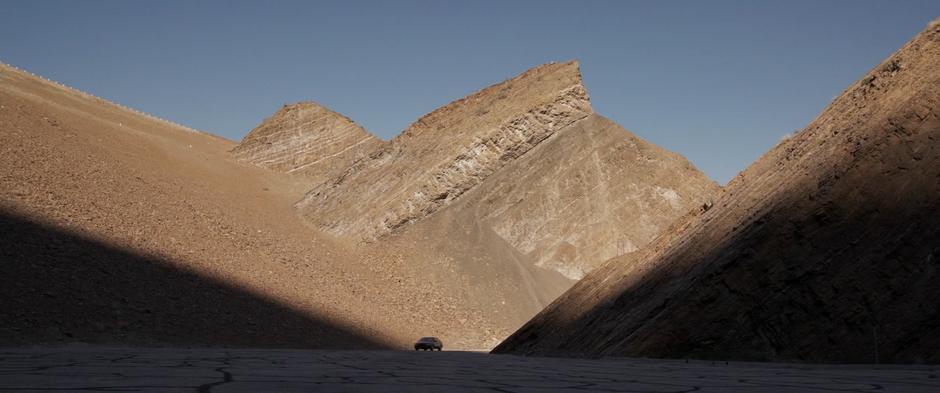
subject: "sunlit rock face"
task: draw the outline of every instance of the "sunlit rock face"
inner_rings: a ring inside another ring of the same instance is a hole
[[[312,189],[298,205],[303,215],[320,228],[336,235],[373,241],[422,220],[449,206],[474,213],[460,215],[464,220],[450,225],[486,226],[539,266],[557,271],[575,280],[607,258],[634,250],[648,242],[670,222],[709,197],[719,188],[680,156],[646,142],[594,113],[576,62],[545,64],[444,106],[420,118],[395,139],[335,177]]]
[[[341,176],[310,191],[299,205],[305,216],[322,228],[337,235],[352,236],[372,240],[433,213],[483,181],[488,176],[525,153],[555,132],[589,115],[592,111],[586,90],[582,86],[577,64],[572,62],[541,66],[440,108],[422,117],[368,160],[358,163]]]
[[[285,106],[248,133],[232,151],[239,160],[278,171],[301,174],[323,179],[332,178],[385,143],[365,130],[348,118],[313,102],[302,102]]]
[[[936,22],[851,86],[803,130],[782,141],[730,182],[714,201],[681,219],[643,249],[611,260],[587,276],[496,348],[495,352],[539,355],[676,357],[834,362],[940,362],[940,284],[940,126],[940,23]]]

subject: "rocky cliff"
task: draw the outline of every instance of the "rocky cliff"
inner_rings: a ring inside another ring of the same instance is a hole
[[[314,102],[302,102],[285,106],[248,133],[232,151],[238,160],[282,172],[303,174],[321,179],[327,179],[337,176],[357,161],[384,145],[385,142],[372,135],[348,118]]]
[[[940,362],[940,285],[940,149],[940,23],[936,22],[848,89],[802,131],[781,142],[733,180],[714,201],[682,219],[642,250],[614,259],[587,276],[494,350],[499,353],[575,356],[625,356],[686,357],[833,362]]]

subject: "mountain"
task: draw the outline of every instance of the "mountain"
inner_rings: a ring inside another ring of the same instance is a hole
[[[507,334],[517,325],[497,326],[479,310],[463,305],[459,292],[427,282],[424,276],[395,260],[376,261],[368,257],[369,251],[314,230],[292,208],[311,186],[311,179],[239,163],[231,152],[237,143],[164,121],[10,67],[0,64],[0,268],[0,345],[23,345],[72,342],[111,344],[342,348],[407,348],[419,334],[438,334],[452,347],[482,348],[486,330]]]
[[[643,141],[610,121],[594,114],[576,62],[544,64],[426,114],[393,140],[336,177],[313,188],[297,205],[303,215],[320,229],[338,236],[373,241],[421,221],[448,207],[480,213],[449,224],[466,227],[483,225],[525,257],[526,262],[559,272],[572,279],[578,279],[602,261],[644,245],[675,218],[706,200],[719,188],[682,157]],[[463,197],[474,190],[475,197]]]
[[[611,257],[633,251],[649,242],[675,219],[709,199],[718,189],[717,185],[696,169],[683,157],[642,140],[613,122],[597,114],[592,114],[567,127],[487,179],[448,209],[473,212],[473,218],[465,214],[453,224],[474,223],[489,228],[537,266],[557,271],[571,279],[577,279]]]
[[[342,175],[311,190],[298,205],[304,215],[321,229],[334,234],[372,240],[425,217],[446,206],[512,160],[520,156],[555,132],[589,115],[591,110],[586,91],[582,85],[577,64],[571,62],[537,67],[505,82],[492,86],[440,108],[422,117],[369,159],[350,168]]]
[[[496,353],[568,356],[637,356],[833,362],[940,362],[940,232],[940,20],[934,23],[849,88],[804,129],[781,142],[736,177],[714,200],[686,216],[641,250],[612,259],[579,282],[495,349]]]
[[[297,205],[301,213],[319,229],[355,243],[374,267],[398,265],[414,277],[425,277],[430,293],[458,293],[461,308],[479,310],[491,327],[482,331],[446,332],[440,334],[483,337],[471,345],[490,347],[538,312],[600,262],[646,244],[671,221],[710,198],[719,188],[684,158],[645,141],[592,111],[576,61],[543,65],[446,105],[421,118],[396,138],[353,163],[341,175],[322,174],[317,185]],[[269,145],[287,145],[277,138],[291,138],[291,134],[273,133]],[[389,214],[408,215],[408,219],[387,227]],[[446,303],[432,313],[448,312],[453,306]],[[338,167],[349,163],[339,160]]]
[[[386,143],[372,135],[348,118],[318,104],[313,102],[302,102],[290,105],[285,105],[272,116],[250,131],[232,151],[239,160],[281,172],[306,174],[324,179],[337,176],[354,163]]]
[[[491,348],[607,257],[642,246],[678,216],[709,199],[718,187],[681,157],[642,140],[592,111],[576,62],[543,65],[431,112],[388,143],[377,139],[349,119],[313,102],[286,105],[236,143],[159,119],[6,66],[0,67],[0,203],[0,254],[5,274],[0,279],[0,317],[11,323],[0,326],[0,344],[13,345],[62,342],[112,343],[138,345],[269,346],[331,348],[407,348],[417,336],[440,336],[449,348]]]

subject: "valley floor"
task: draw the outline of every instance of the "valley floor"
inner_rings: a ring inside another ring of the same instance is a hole
[[[252,392],[267,391],[290,392],[377,391],[546,392],[550,391],[661,392],[863,392],[875,390],[889,392],[917,392],[940,391],[940,383],[935,366],[825,365],[721,362],[612,358],[594,360],[526,357],[468,352],[446,352],[306,350],[153,349],[88,347],[26,348],[0,349],[0,391],[115,391],[138,392]]]

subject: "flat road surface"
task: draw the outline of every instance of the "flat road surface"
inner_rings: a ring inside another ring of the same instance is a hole
[[[68,347],[31,349],[0,349],[0,391],[177,392],[582,392],[586,391],[619,392],[940,392],[940,382],[935,366],[816,365],[722,362],[612,358],[595,360],[521,357],[468,352],[446,352],[205,349],[173,349]]]

